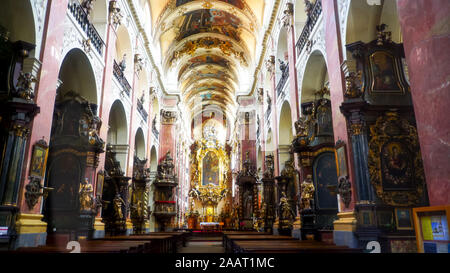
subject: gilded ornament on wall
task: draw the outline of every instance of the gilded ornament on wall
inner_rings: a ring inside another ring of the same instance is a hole
[[[424,186],[424,173],[416,128],[403,118],[395,111],[389,111],[383,116],[378,118],[375,124],[370,127],[371,139],[369,143],[369,159],[368,161],[371,181],[379,198],[380,198],[387,204],[394,206],[408,206],[417,204],[422,197]]]

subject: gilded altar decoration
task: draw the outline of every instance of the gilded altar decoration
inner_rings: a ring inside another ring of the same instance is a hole
[[[417,204],[422,196],[424,187],[424,172],[422,164],[420,150],[416,128],[403,118],[395,111],[389,111],[383,116],[378,118],[375,124],[370,127],[371,139],[369,143],[369,168],[371,181],[375,188],[378,196],[387,204],[394,206],[408,206]]]
[[[303,210],[307,209],[311,209],[312,205],[310,204],[314,197],[315,188],[312,179],[312,175],[307,175],[306,179],[302,182],[301,187],[301,207]]]
[[[273,155],[267,155],[265,158],[265,170],[263,174],[263,178],[268,179],[274,178],[274,160]]]
[[[113,200],[113,204],[114,208],[115,218],[120,221],[120,220],[124,220],[124,216],[122,208],[122,205],[126,205],[125,201],[124,201],[120,195],[121,194],[116,194],[115,198]]]
[[[295,217],[295,215],[294,211],[291,206],[291,205],[286,196],[286,193],[283,191],[281,194],[280,202],[279,207],[280,205],[280,225],[282,229],[288,228],[288,229],[292,228]]]
[[[271,74],[275,72],[275,56],[273,55],[271,55],[266,61],[265,63],[266,67],[268,73]]]
[[[196,141],[191,147],[191,189],[188,195],[204,204],[212,204],[217,205],[226,195],[228,191],[227,187],[227,183],[229,179],[229,159],[224,146],[217,140],[217,132],[214,126],[205,126],[203,129],[203,139],[200,141]]]
[[[87,178],[85,180],[80,183],[79,196],[80,207],[80,211],[90,211],[94,210],[94,206],[93,189]]]
[[[19,75],[18,82],[17,81],[16,91],[15,95],[19,97],[28,101],[33,101],[34,97],[35,97],[34,92],[33,83],[37,83],[37,79],[30,73],[25,73],[21,71]]]
[[[345,77],[346,89],[344,95],[347,98],[360,98],[363,94],[361,87],[362,85],[362,73],[363,72],[359,71],[357,73],[353,72],[350,72],[349,75]]]
[[[381,24],[376,26],[377,34],[377,45],[380,46],[384,45],[386,43],[392,43],[392,38],[391,40],[392,32],[385,31],[385,30],[388,25],[384,24]]]

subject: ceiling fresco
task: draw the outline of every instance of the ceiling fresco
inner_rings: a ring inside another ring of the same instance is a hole
[[[185,106],[189,109],[191,119],[212,107],[221,109],[225,117],[234,117],[238,105],[236,99],[237,93],[244,91],[254,72],[256,57],[256,45],[262,24],[265,0],[165,0],[161,2],[150,0],[150,4],[155,4],[157,11],[152,8],[153,32],[154,41],[159,41],[160,46],[162,67],[165,75],[172,79],[176,79],[176,84],[170,82],[181,96]]]
[[[239,41],[241,40],[239,33],[241,25],[241,20],[235,16],[225,11],[214,9],[203,9],[189,12],[178,18],[176,23],[172,25],[178,29],[178,35],[176,39],[178,41],[195,34],[208,32],[221,34]]]

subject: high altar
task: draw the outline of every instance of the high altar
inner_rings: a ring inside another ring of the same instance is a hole
[[[200,141],[196,141],[191,147],[191,189],[189,193],[191,205],[188,214],[188,226],[193,229],[200,228],[199,222],[213,223],[214,222],[220,223],[226,222],[230,215],[230,211],[228,190],[231,180],[231,174],[229,166],[229,154],[226,149],[225,145],[221,144],[217,138],[217,133],[214,126],[205,126],[203,132],[203,137]]]

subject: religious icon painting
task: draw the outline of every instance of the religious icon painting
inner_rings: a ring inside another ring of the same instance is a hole
[[[382,174],[383,186],[384,190],[402,190],[415,189],[412,187],[413,183],[413,165],[411,153],[405,145],[400,142],[395,141],[386,143],[382,149],[381,159],[382,169]]]
[[[48,155],[48,146],[45,140],[40,140],[34,144],[31,163],[30,170],[30,176],[38,178],[43,179],[45,173],[45,169]]]
[[[371,72],[372,83],[370,87],[372,93],[378,93],[376,92],[384,93],[388,92],[391,93],[404,93],[399,83],[398,78],[398,74],[396,69],[396,65],[394,57],[388,53],[383,51],[377,51],[371,55],[369,59],[369,68]]]
[[[413,228],[412,218],[410,209],[396,208],[395,211],[396,222],[396,226],[397,230],[412,230]]]
[[[348,175],[347,162],[346,147],[345,143],[341,140],[339,140],[336,144],[335,153],[337,169],[337,176],[339,177]]]

